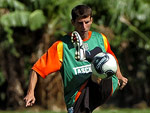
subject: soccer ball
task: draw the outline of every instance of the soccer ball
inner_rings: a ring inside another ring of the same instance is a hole
[[[95,56],[94,57],[92,63],[91,62],[92,74],[93,74],[101,78],[104,78],[109,77],[115,74],[117,70],[117,63],[115,59],[111,54],[103,52],[102,52],[100,53],[99,53]]]

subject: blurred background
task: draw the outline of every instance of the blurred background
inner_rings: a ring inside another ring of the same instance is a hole
[[[58,40],[67,33],[73,30],[70,20],[71,20],[71,15],[70,15],[72,8],[79,4],[88,4],[93,10],[93,15],[94,21],[91,30],[106,34],[111,46],[118,59],[122,73],[129,79],[127,86],[122,90],[117,90],[113,97],[102,106],[107,107],[132,108],[146,108],[150,107],[150,0],[79,0],[16,0],[0,0],[0,110],[24,108],[25,104],[23,99],[27,92],[30,72],[32,66],[37,60],[54,42]],[[44,109],[54,110],[59,109],[65,109],[62,86],[62,79],[59,72],[52,74],[45,79],[39,78],[35,92],[36,98],[36,106],[40,106]]]

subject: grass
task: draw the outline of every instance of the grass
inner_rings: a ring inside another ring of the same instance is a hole
[[[92,113],[150,113],[150,109],[97,109]],[[21,111],[23,110],[19,110],[17,111],[0,111],[0,113],[68,113],[66,111],[58,112],[51,111],[45,110],[41,111],[35,110],[27,110]]]
[[[92,113],[150,113],[150,109],[105,109],[103,110],[96,110]]]

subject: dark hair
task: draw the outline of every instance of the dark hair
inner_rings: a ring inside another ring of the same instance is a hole
[[[79,5],[73,8],[71,13],[72,17],[72,20],[75,21],[77,17],[78,18],[85,18],[89,16],[93,17],[92,16],[92,10],[89,6],[85,5]]]

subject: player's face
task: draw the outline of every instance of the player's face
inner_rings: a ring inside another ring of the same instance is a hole
[[[90,17],[82,18],[78,18],[74,21],[72,21],[72,23],[74,26],[76,31],[78,31],[80,35],[84,37],[85,36],[88,34],[88,30],[89,32],[93,19],[92,21],[92,17],[88,16]]]

